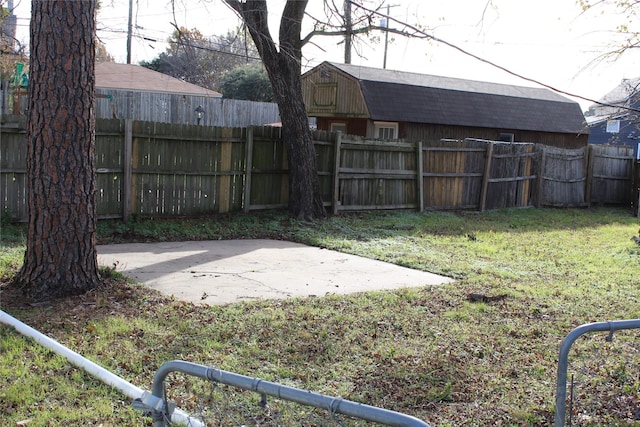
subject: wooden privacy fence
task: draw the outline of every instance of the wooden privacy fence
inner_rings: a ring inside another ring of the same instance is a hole
[[[96,117],[102,119],[125,118],[132,118],[136,120],[180,124],[201,124],[205,126],[218,126],[241,127],[279,122],[280,118],[277,104],[271,103],[210,97],[167,93],[97,88],[94,105]],[[203,115],[199,121],[195,112],[197,107],[201,107],[205,110]]]
[[[514,207],[581,207],[593,204],[631,204],[633,169],[633,148],[591,145],[580,149],[570,150],[529,143],[509,143],[472,139],[460,141],[447,140],[413,143],[386,141],[369,141],[350,138],[336,142],[338,156],[336,160],[337,176],[333,207],[334,213],[349,210],[395,209],[441,210],[466,209],[484,210]]]
[[[321,131],[314,133],[321,192],[327,208],[335,214],[346,211],[386,209],[442,210],[453,209],[473,209],[478,210],[534,206],[588,206],[592,204],[631,204],[634,172],[633,149],[624,147],[590,146],[573,151],[526,143],[505,143],[481,140],[408,142],[370,140]],[[288,201],[288,165],[279,127],[223,128],[121,120],[97,120],[96,127],[97,206],[99,218],[128,218],[131,214],[147,216],[179,216],[208,214],[285,207]],[[27,218],[26,189],[26,129],[24,118],[4,117],[0,132],[0,206],[4,215],[23,221]]]
[[[537,154],[534,144],[518,143],[503,143],[471,139],[461,141],[446,140],[421,146],[420,150],[424,169],[421,174],[424,199],[422,205],[424,209],[475,209],[480,210],[510,207],[522,207],[532,205],[535,199],[535,185],[537,177],[534,164]]]

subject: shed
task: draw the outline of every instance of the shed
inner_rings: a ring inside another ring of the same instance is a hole
[[[317,129],[339,131],[369,138],[392,139],[404,139],[408,141],[475,138],[494,140],[535,142],[566,148],[576,148],[586,145],[588,136],[583,114],[578,103],[546,89],[493,83],[327,62],[326,61],[302,75],[303,93],[308,115],[317,118]]]

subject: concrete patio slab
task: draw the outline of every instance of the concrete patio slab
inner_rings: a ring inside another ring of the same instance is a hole
[[[316,296],[442,284],[452,282],[450,278],[361,257],[285,241],[271,240],[220,240],[180,242],[98,245],[98,264],[109,266],[116,265],[116,270],[137,281],[181,300],[212,305],[221,305],[245,300],[266,299],[280,299],[292,297]]]

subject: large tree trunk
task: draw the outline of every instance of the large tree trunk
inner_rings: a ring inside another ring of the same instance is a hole
[[[326,216],[320,191],[315,148],[313,143],[302,93],[300,63],[288,56],[282,54],[277,58],[268,58],[264,63],[269,75],[274,95],[278,104],[282,125],[282,134],[287,154],[289,177],[289,211],[298,218],[307,219],[320,218]]]
[[[302,93],[301,78],[301,60],[302,56],[301,25],[307,3],[305,0],[288,0],[284,8],[280,25],[279,46],[277,47],[270,34],[267,21],[267,9],[266,0],[247,1],[225,0],[242,18],[247,26],[265,66],[270,80],[279,110],[283,128],[283,137],[288,156],[289,178],[289,211],[298,218],[311,219],[321,218],[326,215],[320,191],[315,149],[312,140]]]
[[[94,96],[95,22],[96,0],[32,0],[30,43],[31,47],[28,124],[27,138],[28,144],[27,172],[28,222],[27,247],[23,266],[15,280],[29,296],[40,300],[82,293],[97,286],[99,282],[96,247],[96,196],[94,120],[93,101]]]

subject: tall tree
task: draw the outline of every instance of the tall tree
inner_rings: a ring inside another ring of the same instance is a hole
[[[16,64],[26,64],[27,60],[25,52],[26,48],[16,37],[17,18],[13,13],[13,11],[3,6],[7,3],[0,0],[0,84],[7,80],[14,78],[16,73]]]
[[[607,35],[604,47],[604,52],[592,60],[588,66],[596,65],[604,61],[616,61],[624,55],[634,54],[640,46],[640,28],[637,21],[640,16],[640,0],[578,0],[584,15],[590,14],[594,16],[608,16],[607,25],[612,25],[611,29]],[[586,114],[588,116],[607,116],[612,117],[626,114],[625,120],[633,124],[636,128],[640,127],[640,121],[638,107],[640,103],[640,78],[622,79],[619,90],[613,98],[609,95],[603,100],[595,101]],[[613,143],[614,138],[610,138]]]
[[[638,26],[638,17],[640,17],[640,0],[577,0],[584,13],[592,13],[597,16],[600,15],[605,15],[610,19],[606,22],[613,22],[616,26],[605,40],[609,43],[610,50],[601,55],[598,60],[611,58],[615,59],[620,55],[630,50],[640,48],[640,29]]]
[[[96,63],[109,62],[115,62],[115,60],[111,54],[109,53],[105,44],[99,40],[96,40]]]
[[[274,102],[274,97],[269,78],[262,64],[257,62],[239,66],[229,71],[224,74],[220,83],[219,91],[221,92],[224,98],[256,101],[263,102]]]
[[[99,285],[96,246],[96,196],[94,120],[93,100],[94,96],[95,30],[96,0],[71,1],[63,0],[33,0],[31,6],[29,108],[27,138],[28,146],[27,169],[28,225],[26,252],[23,266],[15,280],[25,293],[38,300],[79,294]]]
[[[249,61],[258,62],[257,53],[252,43],[244,37],[240,31],[232,32],[222,36],[205,37],[196,29],[189,30],[181,27],[176,29],[169,39],[166,51],[149,61],[142,61],[140,65],[194,84],[214,90],[219,90],[223,75],[228,71],[245,64]]]
[[[287,150],[289,173],[289,211],[297,217],[308,219],[320,218],[326,215],[319,188],[315,151],[312,141],[302,94],[301,73],[302,48],[313,36],[320,35],[346,37],[350,40],[358,35],[368,34],[372,29],[382,29],[372,24],[375,15],[379,15],[380,1],[374,10],[359,6],[356,11],[349,10],[349,17],[332,1],[325,1],[325,10],[326,20],[314,19],[313,31],[301,38],[302,22],[309,0],[286,0],[280,22],[278,43],[272,38],[268,24],[268,9],[266,0],[224,0],[241,18],[249,30],[269,77],[282,122],[283,138]],[[345,0],[352,4],[357,4],[352,0]]]
[[[289,211],[298,218],[314,219],[326,216],[321,195],[317,171],[316,158],[302,93],[301,75],[302,43],[301,37],[302,21],[308,0],[288,0],[285,4],[279,30],[279,41],[277,45],[270,33],[267,16],[268,12],[266,1],[251,1],[225,0],[241,17],[247,26],[259,53],[269,77],[282,122],[283,140],[287,151],[289,172]]]

